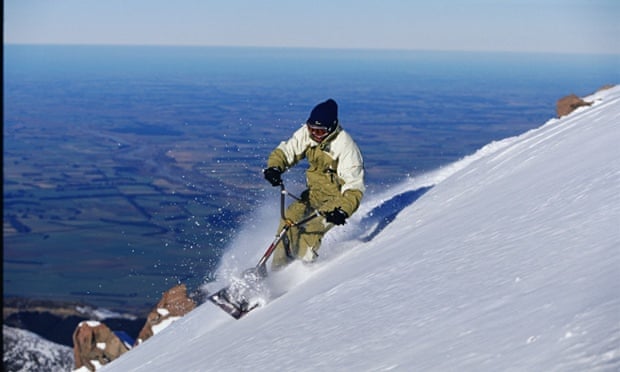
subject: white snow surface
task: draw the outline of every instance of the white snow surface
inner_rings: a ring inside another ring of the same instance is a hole
[[[3,371],[10,372],[53,371],[70,371],[74,364],[74,357],[72,348],[49,341],[32,332],[3,325]]]
[[[360,209],[344,227],[332,229],[323,244],[318,262],[310,266],[296,263],[269,278],[273,300],[236,321],[211,303],[205,303],[146,342],[103,368],[107,371],[389,371],[620,371],[620,86],[584,98],[595,103],[521,135],[490,144],[462,160],[375,195],[367,195]],[[273,238],[277,224],[277,210],[258,212],[257,222],[272,216],[273,225],[249,224],[223,260],[222,275],[255,263]],[[392,209],[393,221],[381,230],[377,226],[384,218],[371,219],[393,200],[428,185],[433,187],[412,203]],[[211,292],[222,286],[222,282],[209,284]]]

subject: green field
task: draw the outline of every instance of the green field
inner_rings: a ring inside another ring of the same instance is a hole
[[[4,295],[76,300],[106,305],[152,305],[163,291],[180,281],[198,286],[209,275],[234,230],[254,201],[257,171],[241,161],[238,148],[228,157],[224,151],[206,148],[193,136],[181,131],[155,131],[149,135],[110,127],[105,130],[83,129],[68,130],[64,125],[55,131],[21,123],[9,123],[4,130],[4,198],[3,202],[4,278]],[[230,199],[231,193],[235,201],[223,208],[214,201]],[[222,141],[222,150],[227,147],[226,141]],[[196,129],[185,127],[188,132]],[[246,151],[254,151],[249,145]]]

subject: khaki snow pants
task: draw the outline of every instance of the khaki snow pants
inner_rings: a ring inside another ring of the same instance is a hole
[[[282,268],[295,259],[299,259],[305,262],[313,262],[318,256],[318,251],[320,247],[322,238],[334,225],[326,222],[324,218],[320,216],[312,219],[304,225],[291,227],[283,239],[279,242],[274,251],[272,262],[272,270],[276,270]],[[287,209],[285,214],[287,218],[294,222],[297,222],[313,213],[314,210],[306,200],[300,200],[292,203]],[[285,249],[285,244],[289,244],[291,256],[287,256]],[[281,221],[280,225],[278,229],[278,233],[285,227],[285,221]]]

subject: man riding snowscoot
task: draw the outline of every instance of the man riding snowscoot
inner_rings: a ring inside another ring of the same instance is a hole
[[[357,145],[352,138],[339,124],[337,103],[331,98],[314,107],[304,125],[296,131],[287,141],[281,142],[268,158],[267,168],[263,171],[265,179],[274,186],[282,185],[281,174],[305,158],[309,164],[306,174],[307,189],[301,194],[301,198],[292,203],[286,210],[286,219],[292,221],[299,221],[318,211],[320,216],[309,221],[302,225],[291,227],[287,234],[278,244],[273,254],[272,265],[273,270],[279,269],[296,259],[311,263],[317,258],[322,238],[334,225],[342,225],[358,208],[365,190],[363,158]],[[280,231],[288,221],[282,221],[278,230]]]
[[[329,99],[314,107],[306,123],[292,135],[290,139],[281,143],[269,156],[267,168],[263,170],[265,179],[273,185],[281,187],[281,223],[275,238],[255,267],[244,271],[242,278],[234,283],[210,295],[210,300],[237,320],[260,305],[252,300],[255,291],[260,291],[260,283],[267,275],[266,262],[272,256],[272,270],[279,270],[297,258],[305,262],[312,262],[317,258],[322,238],[334,225],[343,225],[346,221],[358,208],[365,190],[363,160],[358,147],[348,133],[341,128],[338,122],[336,101]],[[310,165],[306,172],[307,189],[298,198],[287,192],[282,181],[281,174],[305,158]],[[290,196],[296,200],[285,210],[285,195]]]

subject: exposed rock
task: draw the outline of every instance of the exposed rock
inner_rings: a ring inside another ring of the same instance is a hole
[[[85,367],[91,371],[95,371],[98,367],[106,364],[117,358],[129,350],[129,347],[124,344],[117,335],[116,335],[104,324],[97,321],[84,321],[79,324],[73,334],[74,350],[75,368],[78,369]]]
[[[607,84],[603,86],[596,91],[598,92],[609,89],[613,88],[616,85],[612,84]]]
[[[592,102],[585,101],[574,94],[571,94],[562,98],[557,101],[556,110],[557,116],[561,117],[569,114],[579,107],[592,105]],[[616,86],[612,84],[608,84],[603,86],[596,91],[597,93],[601,91],[609,89]]]
[[[576,108],[584,106],[590,106],[593,102],[587,102],[580,98],[574,94],[569,95],[562,98],[557,101],[556,110],[557,116],[560,117],[567,115],[574,111]]]
[[[151,337],[174,321],[185,315],[196,307],[195,301],[188,297],[186,284],[180,284],[165,292],[159,302],[147,317],[147,320],[136,341],[136,346]]]
[[[80,322],[73,334],[75,365],[76,369],[94,371],[100,367],[114,360],[131,349],[132,344],[138,345],[195,308],[197,303],[187,295],[187,287],[183,283],[166,291],[159,302],[148,316],[135,344],[128,334],[121,332],[112,332],[108,326],[100,322],[91,320]]]

